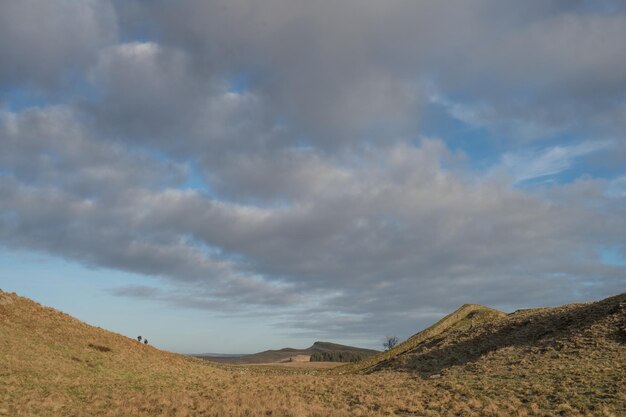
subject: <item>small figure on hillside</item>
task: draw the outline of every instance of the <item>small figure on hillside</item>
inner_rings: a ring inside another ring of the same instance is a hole
[[[140,343],[142,340],[142,336],[138,336],[137,339]]]
[[[144,339],[144,344],[147,345],[148,344],[148,340],[146,339]]]

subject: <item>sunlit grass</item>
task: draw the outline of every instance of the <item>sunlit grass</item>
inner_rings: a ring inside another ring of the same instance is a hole
[[[0,415],[17,416],[321,416],[589,416],[620,417],[626,415],[626,346],[618,334],[602,338],[597,335],[606,330],[607,323],[599,321],[572,339],[570,348],[556,350],[510,346],[487,353],[476,360],[450,365],[437,374],[429,375],[410,370],[415,365],[410,357],[404,363],[405,371],[389,369],[367,374],[339,374],[333,370],[221,365],[215,365],[203,360],[160,351],[122,336],[89,326],[59,312],[6,293],[0,293],[3,301],[0,305]]]

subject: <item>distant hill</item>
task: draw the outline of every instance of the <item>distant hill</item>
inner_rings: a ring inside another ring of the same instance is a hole
[[[291,361],[302,361],[306,360],[317,361],[344,362],[352,362],[366,358],[379,353],[379,351],[338,344],[329,342],[317,341],[311,347],[304,349],[285,348],[278,350],[269,350],[253,354],[238,356],[225,356],[193,355],[210,361],[222,363],[247,364],[276,363]]]

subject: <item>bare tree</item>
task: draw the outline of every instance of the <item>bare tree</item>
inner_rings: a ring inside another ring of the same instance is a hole
[[[398,344],[399,340],[397,336],[386,336],[384,341],[383,343],[383,347],[386,349],[384,350],[389,350],[391,349]]]

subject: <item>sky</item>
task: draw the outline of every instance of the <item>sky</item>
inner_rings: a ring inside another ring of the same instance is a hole
[[[318,339],[381,349],[385,335],[409,336],[467,302],[506,310],[597,300],[626,290],[626,3],[619,0],[449,0],[445,1],[409,0],[264,0],[24,0],[0,2],[0,286],[93,324],[132,337],[141,335],[160,348],[187,353],[247,353],[286,346],[306,347]]]

